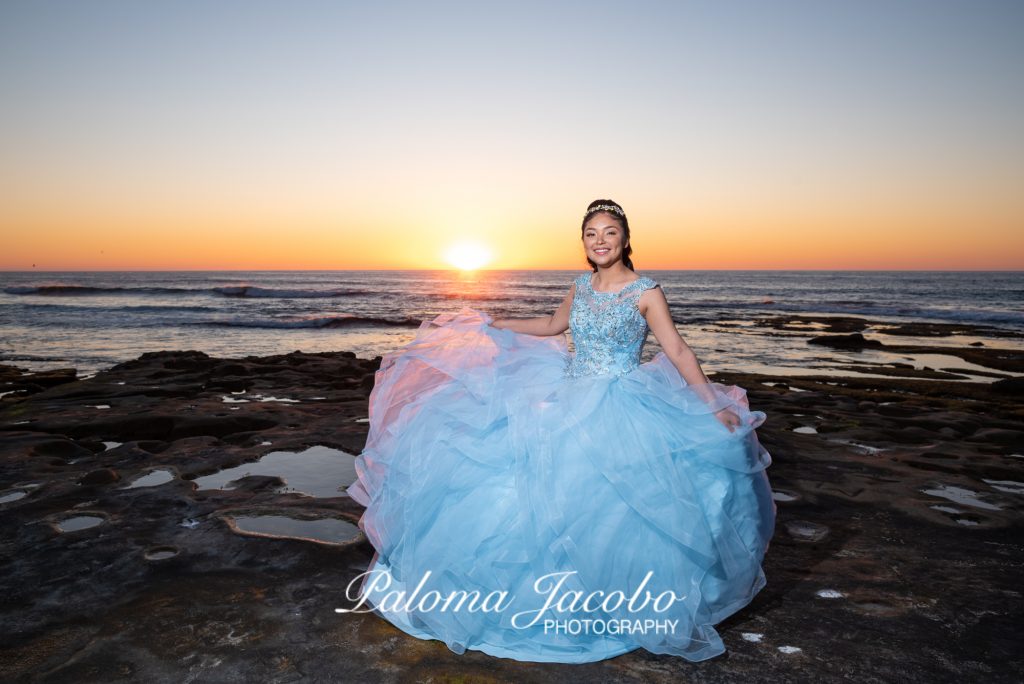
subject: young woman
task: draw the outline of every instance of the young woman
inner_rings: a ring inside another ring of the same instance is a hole
[[[673,324],[664,294],[654,279],[633,272],[628,219],[620,205],[610,200],[596,200],[584,214],[581,237],[591,271],[576,277],[560,307],[549,317],[498,320],[469,308],[423,323],[413,343],[383,358],[370,399],[370,431],[365,449],[356,461],[358,480],[346,491],[367,508],[359,524],[378,553],[349,595],[357,604],[338,611],[373,610],[414,637],[443,640],[455,653],[470,649],[517,660],[580,663],[612,657],[639,648],[701,661],[725,651],[714,625],[749,603],[766,582],[761,563],[774,529],[775,509],[765,470],[772,461],[754,433],[767,415],[749,409],[745,389],[710,382]],[[664,350],[642,365],[639,360],[649,330]],[[575,350],[570,354],[563,333],[570,328]]]

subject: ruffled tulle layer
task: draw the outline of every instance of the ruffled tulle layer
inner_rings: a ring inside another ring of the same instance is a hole
[[[766,415],[750,409],[743,388],[713,384],[714,401],[702,401],[662,352],[626,375],[565,378],[562,373],[569,353],[563,336],[542,338],[491,328],[488,315],[466,308],[423,324],[412,344],[383,358],[370,399],[370,431],[366,447],[356,461],[358,480],[346,491],[367,509],[359,523],[377,552],[361,591],[368,605],[410,635],[444,641],[455,653],[468,649],[528,661],[588,662],[640,648],[701,661],[725,651],[714,625],[748,603],[766,582],[760,563],[773,532],[775,509],[765,470],[772,461],[754,433]],[[741,417],[742,426],[730,433],[711,413],[727,405]]]

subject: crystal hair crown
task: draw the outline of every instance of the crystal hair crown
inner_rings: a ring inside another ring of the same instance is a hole
[[[592,207],[586,211],[586,215],[599,211],[608,211],[624,217],[625,215],[622,209],[616,206],[612,205],[605,205],[603,204]]]

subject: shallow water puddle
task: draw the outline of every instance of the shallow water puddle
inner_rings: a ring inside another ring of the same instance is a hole
[[[104,522],[105,518],[97,516],[83,515],[66,518],[61,520],[57,524],[58,529],[62,532],[67,532],[80,530],[90,528],[98,525]]]
[[[747,632],[742,632],[741,637],[746,641],[756,643],[760,642],[763,638],[763,634],[759,633]]]
[[[773,387],[781,387],[787,391],[798,392],[805,392],[809,390],[807,390],[791,386],[786,383],[782,382],[761,382],[762,385]]]
[[[1024,494],[1024,483],[1008,480],[997,480],[983,479],[983,481],[990,485],[992,488],[1002,492],[1014,494]]]
[[[149,549],[143,553],[146,560],[153,561],[164,560],[178,555],[179,551],[175,547],[165,546],[160,546]]]
[[[262,402],[301,403],[301,401],[294,399],[281,397],[267,396],[259,394],[248,395],[251,398],[238,398],[226,395],[221,395],[222,403],[249,403],[253,401]],[[245,390],[241,392],[232,392],[231,395],[245,394]],[[319,399],[324,399],[324,397],[316,397]]]
[[[781,490],[773,490],[772,495],[773,500],[779,502],[790,502],[798,500],[799,497],[797,495]]]
[[[802,426],[793,429],[792,431],[796,433],[803,434],[817,434],[818,431],[813,427],[806,426]]]
[[[822,589],[816,592],[816,596],[820,598],[832,599],[843,598],[844,594],[838,590],[830,589]]]
[[[346,521],[335,518],[326,518],[305,520],[279,515],[253,515],[249,516],[230,516],[231,523],[240,533],[258,536],[281,537],[330,543],[342,543],[354,539],[359,533],[358,527]]]
[[[828,536],[830,529],[826,526],[808,521],[798,520],[785,523],[786,530],[795,541],[806,542],[816,542],[821,540]]]
[[[940,485],[939,488],[933,489],[921,490],[926,494],[933,496],[947,499],[959,504],[989,510],[1001,510],[1001,507],[989,503],[979,499],[977,493],[963,488],[947,485]]]
[[[866,454],[873,454],[886,451],[886,449],[865,444],[850,440],[840,439],[830,439],[829,441],[834,443],[843,444],[854,448]]]
[[[1,494],[0,495],[0,504],[16,501],[27,496],[28,492],[21,490],[14,490]]]
[[[105,450],[109,451],[110,450],[118,447],[123,444],[119,442],[109,441],[105,441],[101,443],[105,446]]]
[[[257,395],[253,395],[254,399],[261,402],[270,402],[293,403],[301,403],[300,400],[293,399],[289,398],[280,398],[271,396]]]
[[[175,475],[172,471],[164,469],[158,469],[150,472],[134,480],[124,488],[128,489],[146,487],[151,487],[164,484],[175,479]]]
[[[914,355],[903,355],[902,358],[910,362],[917,370],[929,368],[934,369],[939,369],[949,372],[957,372],[968,375],[990,383],[995,380],[989,375],[991,368],[972,363],[952,354],[916,354]],[[906,344],[906,340],[900,340]]]
[[[338,449],[318,445],[301,452],[277,451],[269,452],[255,462],[247,463],[195,479],[198,489],[231,489],[227,485],[236,480],[249,475],[276,476],[287,482],[282,491],[299,493],[314,497],[346,496],[343,489],[354,482],[356,478],[354,456]]]

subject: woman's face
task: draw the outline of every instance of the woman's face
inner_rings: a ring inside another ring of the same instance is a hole
[[[583,241],[587,257],[595,263],[601,266],[606,266],[612,264],[621,259],[624,247],[622,226],[619,221],[607,212],[597,212],[584,224]]]

